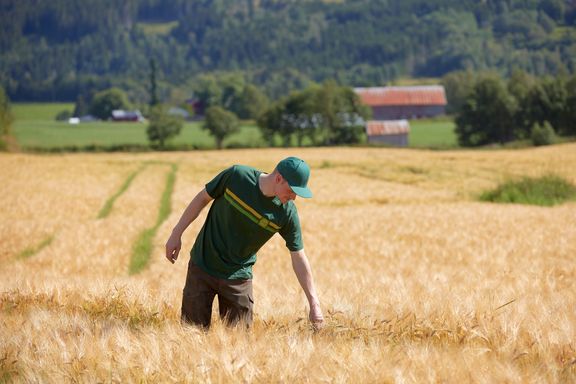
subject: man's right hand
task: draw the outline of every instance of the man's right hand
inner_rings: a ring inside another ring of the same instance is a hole
[[[314,330],[318,331],[322,329],[324,325],[324,320],[322,312],[319,303],[313,303],[310,308],[309,319],[311,323]]]
[[[166,257],[173,265],[176,260],[177,260],[181,247],[181,240],[180,236],[179,236],[172,234],[168,240],[165,247],[166,249]]]

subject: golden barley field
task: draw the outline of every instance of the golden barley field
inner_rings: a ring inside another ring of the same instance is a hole
[[[510,178],[554,173],[576,183],[576,143],[533,149],[441,152],[376,148],[334,148],[239,150],[175,153],[34,155],[30,154],[0,154],[0,382],[33,383],[228,383],[576,383],[576,202],[550,207],[480,203],[476,196]],[[218,171],[234,163],[248,164],[269,172],[279,160],[290,155],[300,156],[311,164],[313,199],[296,201],[303,226],[305,248],[311,263],[326,321],[324,329],[314,333],[307,321],[307,303],[291,267],[290,256],[278,235],[261,249],[254,271],[255,321],[251,332],[227,328],[216,319],[208,333],[179,324],[180,303],[190,249],[207,211],[185,233],[181,257],[173,266],[162,257],[165,242],[188,202]],[[134,245],[141,232],[155,225],[168,173],[175,168],[175,183],[170,198],[172,212],[153,235],[151,260],[140,273],[130,273],[129,265]],[[108,215],[99,214],[108,201]]]

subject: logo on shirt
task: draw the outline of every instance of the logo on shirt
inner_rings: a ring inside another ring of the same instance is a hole
[[[225,199],[240,212],[262,228],[270,232],[275,233],[279,231],[280,227],[262,215],[232,192],[231,190],[227,188],[224,194]]]

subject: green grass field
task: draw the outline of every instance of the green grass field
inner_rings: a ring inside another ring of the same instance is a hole
[[[12,109],[16,122],[29,121],[54,121],[57,114],[62,111],[67,110],[72,113],[74,109],[74,103],[12,103]]]
[[[15,120],[13,131],[17,141],[22,149],[51,149],[69,147],[75,147],[80,148],[90,146],[104,147],[121,146],[144,146],[148,145],[146,130],[147,125],[142,123],[130,123],[96,122],[73,125],[63,122],[55,121],[56,114],[64,110],[73,111],[73,103],[18,103],[13,105]],[[411,131],[409,141],[410,147],[421,148],[449,148],[457,146],[453,121],[447,118],[411,121]],[[214,139],[206,131],[201,128],[201,122],[186,122],[181,133],[169,143],[173,145],[207,149],[215,147]],[[258,128],[252,123],[245,123],[241,128],[240,132],[229,137],[224,143],[225,147],[261,147],[266,146]]]
[[[450,148],[457,147],[457,138],[454,131],[455,125],[454,121],[450,118],[442,117],[443,118],[416,120],[410,121],[411,130],[409,140],[409,146],[419,148]]]

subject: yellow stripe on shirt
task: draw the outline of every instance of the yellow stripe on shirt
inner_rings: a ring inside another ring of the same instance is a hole
[[[239,204],[245,209],[249,212],[256,217],[257,220],[262,220],[263,216],[233,193],[230,189],[226,188],[226,189],[225,193],[229,195],[235,202]],[[267,224],[268,225],[274,229],[278,231],[281,228],[279,226],[272,222],[268,221]]]

